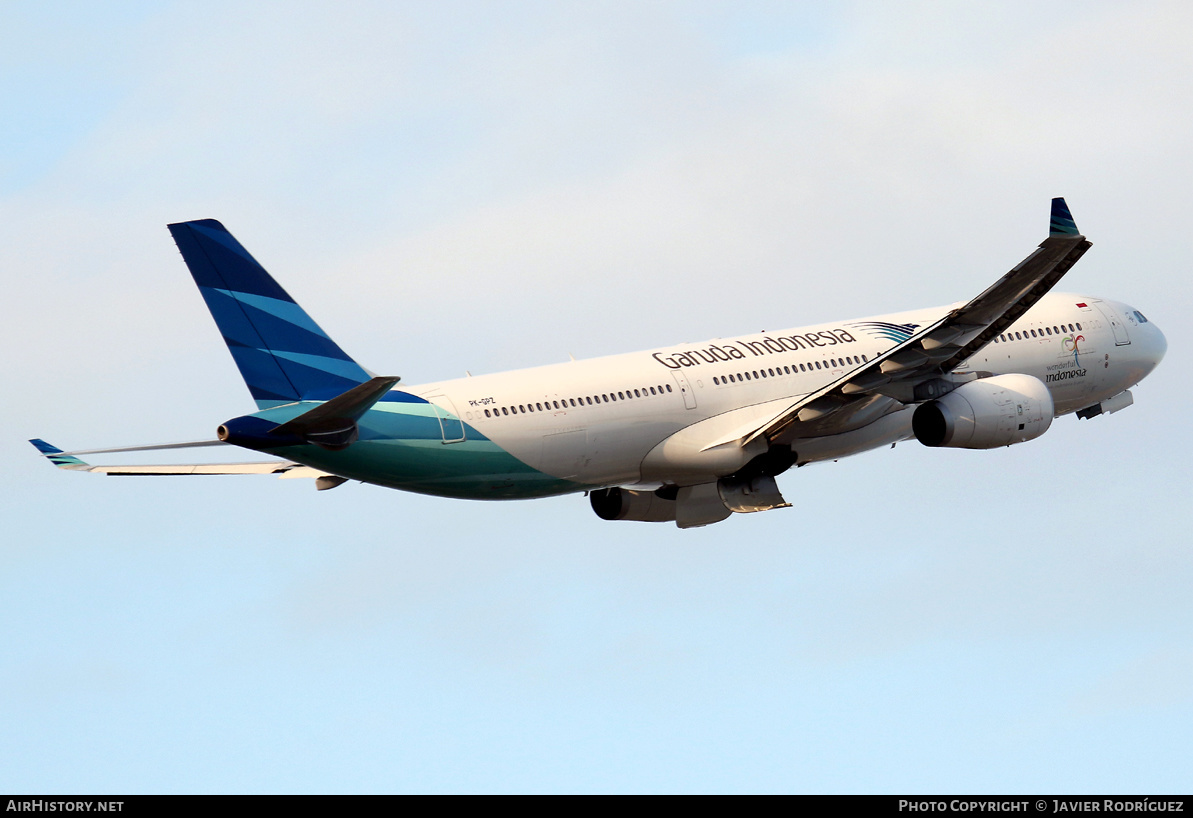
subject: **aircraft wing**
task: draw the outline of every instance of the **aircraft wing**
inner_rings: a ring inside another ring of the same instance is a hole
[[[1080,234],[1062,197],[1052,200],[1050,235],[1031,254],[982,293],[893,348],[849,372],[836,381],[791,403],[741,439],[743,445],[763,435],[775,443],[790,443],[796,439],[837,434],[859,428],[907,405],[930,400],[951,391],[955,384],[945,379],[954,369],[1009,327],[1048,292],[1093,244]]]
[[[100,473],[117,476],[265,474],[276,474],[281,478],[326,478],[341,479],[325,472],[290,461],[280,460],[260,462],[142,465],[92,465],[75,456],[81,454],[139,451],[226,445],[220,441],[205,441],[65,452],[43,440],[34,439],[29,441],[45,457],[57,467],[69,470]]]

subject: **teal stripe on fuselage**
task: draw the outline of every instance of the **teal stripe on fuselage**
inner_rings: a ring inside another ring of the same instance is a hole
[[[465,499],[527,499],[582,491],[592,487],[546,474],[521,461],[462,420],[466,440],[444,444],[440,423],[433,406],[427,403],[386,402],[367,412],[359,421],[360,438],[344,451],[332,452],[310,445],[271,449],[267,452],[342,476],[411,492]],[[292,419],[319,404],[304,401],[259,412],[254,415],[277,423]]]

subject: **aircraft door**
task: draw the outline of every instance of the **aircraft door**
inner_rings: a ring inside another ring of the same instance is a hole
[[[1114,334],[1116,347],[1118,346],[1130,344],[1130,339],[1125,325],[1114,309],[1101,302],[1094,301],[1094,305],[1110,324]]]
[[[695,395],[687,378],[681,371],[673,370],[671,374],[680,390],[686,409],[692,409],[696,408],[696,404]]]
[[[441,428],[442,442],[446,444],[465,441],[465,432],[463,423],[455,409],[454,405],[450,399],[444,395],[436,395],[428,398],[435,411]]]

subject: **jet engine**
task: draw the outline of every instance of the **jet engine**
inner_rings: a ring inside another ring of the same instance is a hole
[[[1035,439],[1048,430],[1053,419],[1054,405],[1047,387],[1037,378],[1022,374],[1007,374],[965,383],[942,397],[923,404],[915,410],[912,420],[913,434],[925,446],[977,449],[991,449]]]
[[[670,499],[659,496],[658,492],[630,490],[618,487],[614,487],[590,492],[590,502],[595,513],[604,520],[623,520],[657,522],[676,521],[677,505],[674,495]]]

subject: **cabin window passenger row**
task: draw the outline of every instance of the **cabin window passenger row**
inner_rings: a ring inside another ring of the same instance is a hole
[[[858,356],[847,356],[840,359],[832,359],[822,362],[818,361],[794,364],[760,370],[714,376],[713,381],[714,385],[723,385],[755,379],[797,374],[801,372],[809,372],[815,369],[828,369],[832,367],[843,367],[847,365],[858,365],[868,361],[868,357],[864,355]]]
[[[1071,333],[1083,330],[1079,322],[1075,324],[1065,324],[1042,328],[1038,332],[1034,329],[1022,332],[1010,331],[1000,335],[994,339],[993,343],[1004,343],[1016,340],[1026,340],[1030,337],[1045,337],[1051,335],[1060,335],[1066,332]]]
[[[560,401],[547,401],[545,408],[542,402],[506,407],[497,407],[484,410],[485,417],[495,418],[512,414],[540,412],[552,410],[552,406],[556,409],[566,409],[569,405],[573,407],[596,404],[630,400],[636,397],[640,398],[649,395],[659,396],[673,391],[670,385],[664,385],[660,385],[593,396],[583,396],[579,398],[566,398],[562,400],[562,407]]]
[[[485,409],[485,417],[497,417],[545,411],[570,407],[607,403],[645,397],[649,395],[657,396],[674,392],[670,384],[660,385],[625,391],[577,398],[566,398],[561,401],[547,401],[545,409],[542,403],[520,404],[516,406]],[[788,365],[781,367],[735,373],[713,377],[714,385],[724,385],[731,382],[795,374],[799,372],[809,372],[815,369],[826,369],[868,362],[868,356],[863,355]]]

